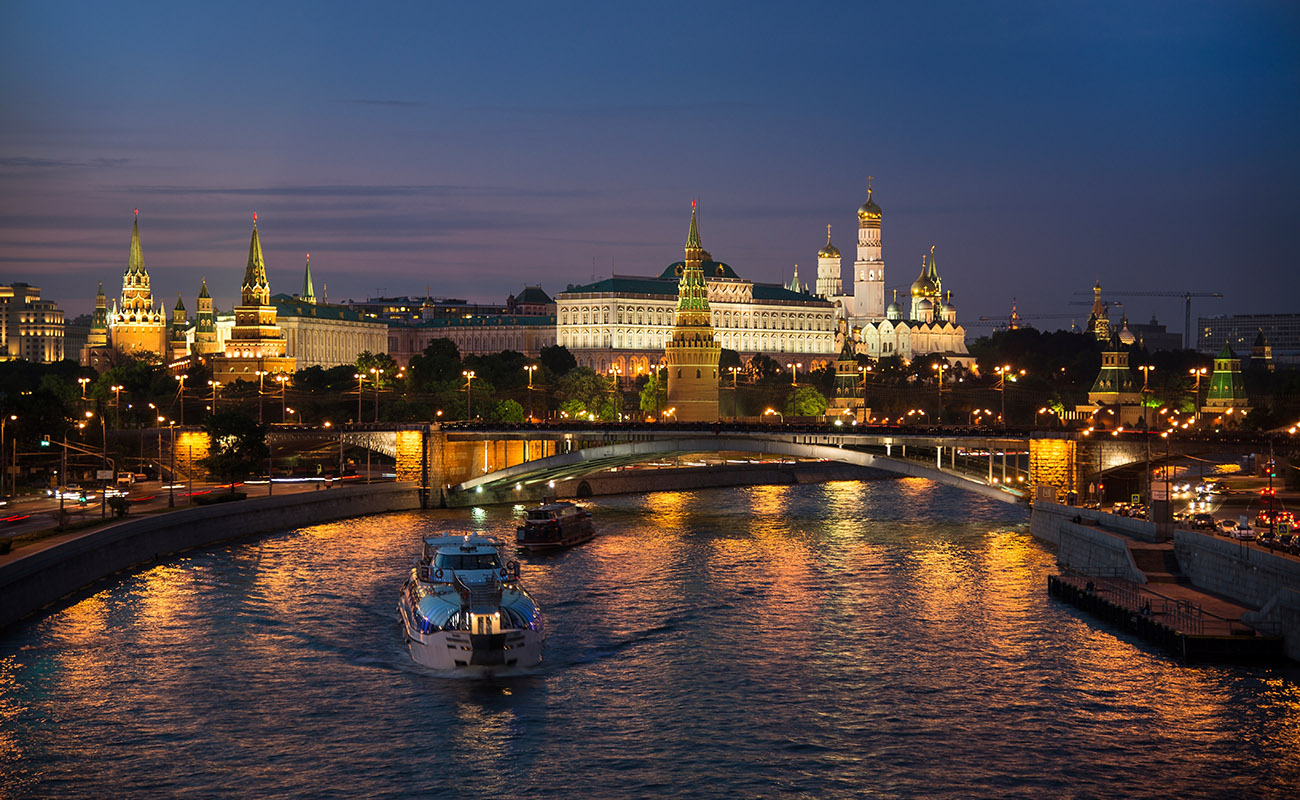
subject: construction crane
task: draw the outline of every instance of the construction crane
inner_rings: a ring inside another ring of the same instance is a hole
[[[1184,345],[1185,349],[1192,349],[1191,330],[1191,304],[1192,298],[1213,298],[1222,299],[1222,292],[1159,291],[1108,291],[1107,295],[1122,297],[1160,297],[1183,298],[1185,302],[1185,314]],[[1090,295],[1094,292],[1075,292],[1076,295]]]

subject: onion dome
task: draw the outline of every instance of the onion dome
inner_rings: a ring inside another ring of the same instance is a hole
[[[872,199],[872,191],[869,187],[867,201],[859,208],[857,212],[860,222],[875,221],[880,221],[882,217],[882,211],[878,204]]]
[[[831,227],[828,223],[827,228],[827,241],[824,247],[818,251],[818,258],[841,258],[841,253],[831,242],[831,237],[830,235]]]
[[[894,290],[893,295],[893,299],[886,309],[886,317],[889,319],[899,319],[902,315],[902,309],[897,302],[897,290]]]

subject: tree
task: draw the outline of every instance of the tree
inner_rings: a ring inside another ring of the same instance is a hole
[[[558,377],[562,377],[577,367],[576,359],[565,346],[557,344],[541,348],[538,356],[542,366]]]
[[[564,410],[566,401],[577,400],[585,410],[596,410],[599,400],[611,390],[610,380],[588,368],[574,368],[557,381],[554,394]]]
[[[726,348],[722,348],[720,352],[719,363],[719,375],[725,374],[730,367],[742,367],[743,365],[738,352],[734,350]]]
[[[235,482],[258,472],[267,461],[269,450],[266,441],[266,427],[247,414],[239,410],[226,410],[210,416],[205,421],[203,426],[209,437],[209,455],[200,461],[203,467],[211,473],[230,481],[232,494]]]
[[[455,380],[461,378],[462,364],[458,348],[452,340],[445,338],[439,338],[431,341],[422,353],[412,357],[408,371],[417,389],[425,391],[432,390],[436,383]]]
[[[748,370],[757,382],[770,382],[780,378],[781,367],[779,363],[770,357],[758,352],[748,361]]]
[[[491,415],[495,421],[505,423],[516,423],[523,422],[525,418],[525,412],[521,404],[511,398],[497,403]]]
[[[827,399],[812,386],[798,386],[793,393],[787,411],[795,416],[812,417],[822,416],[825,412],[829,405]]]
[[[653,415],[667,408],[667,394],[666,381],[661,380],[657,371],[648,376],[639,394],[639,406],[641,411],[646,414]]]
[[[376,385],[374,380],[378,380],[377,388],[381,389],[388,388],[395,379],[398,369],[396,361],[386,353],[375,354],[368,351],[362,351],[357,357],[355,364],[356,372],[363,375],[373,389]],[[371,370],[376,370],[372,374]]]

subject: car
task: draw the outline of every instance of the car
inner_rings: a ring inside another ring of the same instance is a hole
[[[1198,529],[1215,530],[1216,524],[1212,516],[1207,513],[1194,513],[1191,519],[1192,527]]]
[[[1228,535],[1235,539],[1245,541],[1253,541],[1256,537],[1256,533],[1248,524],[1243,526],[1239,526],[1230,532]]]
[[[1223,519],[1218,522],[1218,531],[1225,533],[1231,533],[1237,529],[1237,521],[1232,519]]]
[[[103,493],[106,498],[123,497],[129,495],[129,489],[123,489],[116,486],[109,485],[104,488]]]

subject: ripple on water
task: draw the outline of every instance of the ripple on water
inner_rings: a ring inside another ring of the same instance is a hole
[[[544,558],[522,557],[525,581],[544,609],[548,633],[543,665],[520,674],[464,681],[422,668],[408,658],[394,612],[395,597],[423,534],[451,530],[511,537],[515,520],[511,508],[395,514],[316,526],[180,555],[6,633],[0,641],[0,794],[37,797],[114,796],[210,797],[319,796],[407,797],[454,791],[460,797],[765,797],[1290,796],[1299,778],[1300,696],[1293,671],[1184,667],[1049,600],[1044,588],[1054,557],[1027,535],[1023,512],[993,501],[910,480],[678,492],[594,501],[600,536],[580,548]]]

